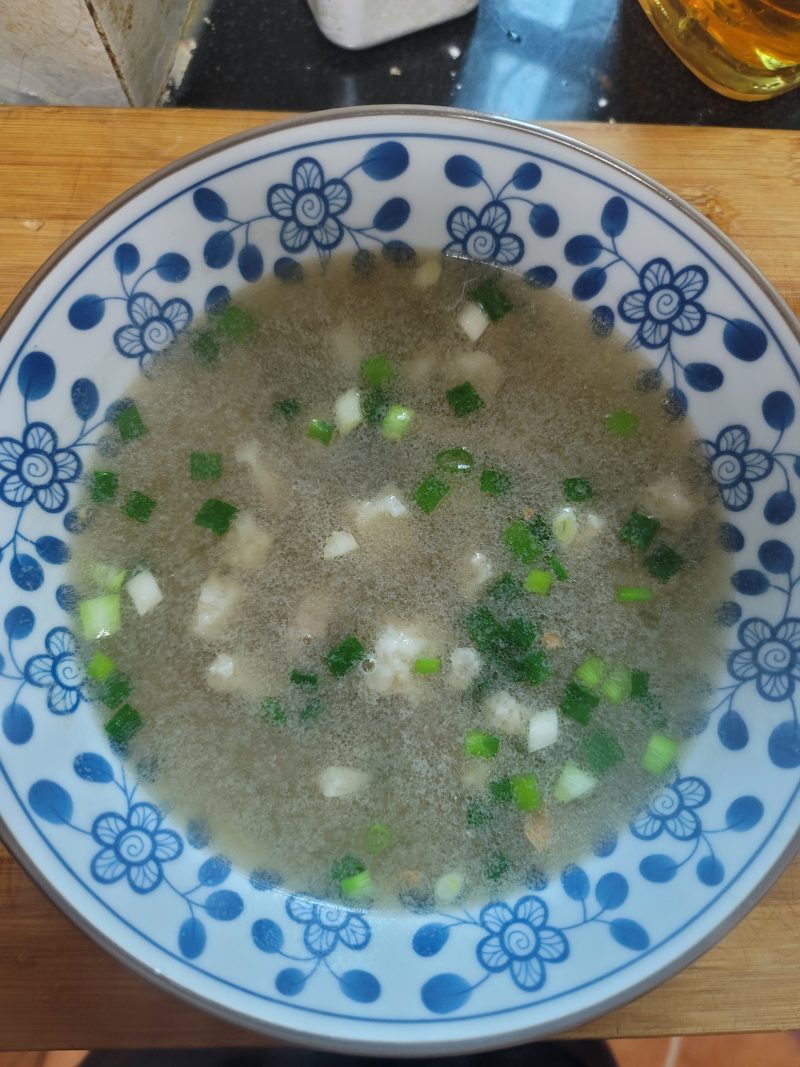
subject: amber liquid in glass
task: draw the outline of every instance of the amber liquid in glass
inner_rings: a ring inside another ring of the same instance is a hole
[[[670,47],[698,78],[717,91],[733,98],[747,100],[765,99],[787,91],[800,84],[800,0],[639,0],[651,22]]]

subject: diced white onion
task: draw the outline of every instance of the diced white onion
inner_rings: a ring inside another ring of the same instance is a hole
[[[554,793],[555,799],[562,803],[568,803],[587,795],[595,789],[598,783],[596,778],[573,763],[569,762],[564,765],[555,787]]]
[[[643,494],[643,502],[646,506],[646,510],[656,518],[664,521],[685,522],[698,510],[698,504],[686,491],[678,477],[674,475],[669,475],[647,487]]]
[[[163,594],[153,574],[148,570],[143,570],[138,573],[125,584],[125,588],[131,599],[138,615],[142,616],[153,610],[163,599]]]
[[[237,446],[234,453],[236,461],[247,467],[254,483],[265,500],[273,504],[283,495],[284,487],[282,479],[269,467],[264,457],[262,448],[259,442],[253,438]]]
[[[457,900],[463,893],[465,884],[465,877],[461,871],[451,871],[439,877],[436,881],[434,887],[434,896],[437,902],[441,904],[450,904]]]
[[[421,264],[414,273],[412,281],[415,286],[422,289],[429,288],[437,284],[440,278],[442,271],[442,263],[440,258],[428,259]]]
[[[482,661],[478,652],[473,648],[466,646],[453,649],[450,656],[450,669],[445,680],[449,687],[458,691],[465,691],[480,673],[482,665]]]
[[[339,798],[352,795],[363,790],[369,784],[369,775],[360,769],[343,766],[328,766],[321,771],[318,777],[319,789],[326,798]]]
[[[271,551],[274,543],[274,536],[268,531],[259,526],[253,514],[247,510],[238,513],[223,541],[222,558],[231,566],[244,570],[255,570],[263,566]]]
[[[462,307],[457,316],[457,322],[461,329],[472,342],[477,342],[489,325],[491,321],[482,308],[476,303],[468,300]]]
[[[523,822],[523,831],[526,838],[533,847],[539,851],[543,851],[549,842],[551,833],[550,818],[546,812],[528,813]]]
[[[348,434],[363,422],[363,414],[361,406],[359,390],[353,388],[339,395],[336,399],[334,407],[336,425],[339,432],[343,436]]]
[[[530,720],[528,730],[528,747],[531,752],[539,751],[552,745],[557,741],[559,730],[559,721],[557,709],[553,707],[549,707],[534,713]]]
[[[480,593],[483,588],[493,575],[493,566],[491,561],[485,553],[478,551],[469,554],[462,564],[462,571],[464,578],[462,585],[462,590],[467,597],[473,597]]]
[[[525,730],[525,721],[529,713],[527,709],[508,690],[499,690],[489,695],[483,703],[490,716],[492,727],[502,733],[521,736]]]
[[[503,377],[501,366],[493,356],[482,350],[470,350],[459,353],[448,360],[444,368],[444,379],[447,386],[456,386],[468,380],[484,400],[492,399],[497,393]]]
[[[194,616],[194,632],[199,636],[209,636],[222,627],[230,616],[242,597],[244,590],[240,582],[235,577],[212,574],[201,584]]]
[[[367,688],[380,695],[397,694],[412,695],[419,680],[413,673],[413,666],[416,659],[422,656],[429,644],[412,626],[407,628],[390,625],[383,630],[376,641],[371,657],[373,664],[371,669],[363,674]]]
[[[581,547],[593,541],[604,531],[606,524],[604,519],[595,513],[588,513],[581,516],[576,535],[573,540],[574,547]]]
[[[326,540],[323,549],[323,557],[327,560],[332,560],[349,554],[357,550],[359,547],[357,540],[352,534],[344,530],[339,530],[330,534]]]
[[[363,357],[362,349],[358,335],[354,326],[351,322],[344,322],[337,326],[330,335],[330,344],[333,356],[344,367],[353,369],[357,368]]]
[[[235,663],[232,656],[225,653],[218,654],[207,669],[207,681],[209,686],[216,691],[227,692],[234,688]]]
[[[487,785],[492,772],[491,762],[482,760],[471,759],[462,771],[461,776],[462,783],[467,790],[471,792],[478,793],[485,789]]]
[[[575,539],[578,529],[578,522],[575,509],[571,507],[564,507],[557,512],[552,523],[552,530],[554,538],[562,545],[566,546],[572,543]]]
[[[395,519],[404,517],[408,514],[408,510],[399,495],[389,486],[381,496],[368,500],[359,502],[356,509],[355,516],[356,525],[363,527],[380,518],[390,518]]]

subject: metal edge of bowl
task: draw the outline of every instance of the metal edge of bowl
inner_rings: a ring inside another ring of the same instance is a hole
[[[292,1027],[257,1019],[205,997],[143,964],[90,922],[30,860],[21,842],[14,837],[0,812],[0,838],[29,877],[74,924],[104,950],[154,985],[225,1021],[257,1033],[307,1047],[360,1054],[413,1057],[482,1051],[544,1038],[588,1022],[647,993],[685,968],[721,940],[756,904],[784,872],[800,848],[800,829],[746,898],[703,937],[665,965],[623,991],[561,1017],[556,1024],[546,1022],[522,1027],[501,1035],[461,1039],[446,1039],[446,1052],[440,1040],[406,1042],[331,1038],[305,1032],[302,1027]],[[565,146],[632,179],[686,216],[726,251],[772,304],[800,346],[800,322],[766,277],[727,235],[683,199],[633,167],[573,137],[530,123],[462,109],[416,105],[375,105],[311,112],[235,133],[196,150],[141,179],[82,224],[47,259],[28,280],[0,318],[0,343],[18,313],[41,283],[81,240],[125,205],[163,179],[228,148],[254,140],[268,133],[351,118],[378,116],[454,118],[490,128],[532,134],[541,139]]]

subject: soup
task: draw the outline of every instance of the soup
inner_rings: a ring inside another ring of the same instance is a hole
[[[629,819],[674,764],[680,742],[696,728],[719,643],[711,620],[726,574],[718,533],[719,511],[688,420],[677,417],[657,374],[582,306],[495,269],[432,255],[403,270],[385,262],[357,272],[351,260],[336,257],[295,284],[265,280],[197,323],[158,357],[117,413],[84,493],[88,525],[73,554],[86,666],[109,735],[175,819],[203,819],[221,852],[298,890],[336,899],[424,904],[486,894],[568,863]]]

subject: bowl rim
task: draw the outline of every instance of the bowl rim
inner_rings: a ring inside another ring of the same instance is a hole
[[[87,219],[55,249],[25,283],[0,318],[0,342],[34,293],[75,247],[116,212],[165,179],[223,151],[261,138],[266,134],[351,119],[385,117],[460,120],[470,125],[530,134],[543,141],[566,147],[631,179],[678,211],[726,252],[763,293],[800,347],[800,321],[766,276],[726,234],[689,203],[635,167],[573,136],[533,123],[465,109],[428,105],[364,105],[303,113],[243,130],[206,144],[140,179]],[[251,1031],[320,1049],[417,1058],[443,1052],[441,1041],[346,1039],[308,1033],[297,1027],[253,1017],[208,997],[148,966],[99,928],[40,871],[0,813],[0,840],[23,870],[68,919],[110,955],[155,986],[216,1017]],[[669,962],[625,989],[558,1019],[558,1029],[569,1029],[599,1017],[643,995],[684,969],[716,944],[745,917],[785,871],[800,850],[800,826],[786,846],[745,899],[701,938]],[[490,1035],[447,1040],[447,1054],[480,1051],[542,1038],[554,1033],[553,1024],[546,1021],[522,1027],[499,1042]]]

